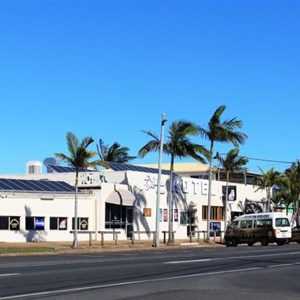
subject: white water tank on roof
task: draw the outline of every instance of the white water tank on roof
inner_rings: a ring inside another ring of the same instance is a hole
[[[36,160],[31,160],[33,161],[28,161],[26,164],[26,173],[29,174],[41,174],[42,172],[42,164],[41,162]]]

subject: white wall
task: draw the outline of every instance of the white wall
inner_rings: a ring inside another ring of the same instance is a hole
[[[69,232],[72,230],[72,219],[74,215],[74,195],[67,195],[67,196],[56,194],[53,200],[41,200],[40,195],[36,195],[32,193],[28,193],[25,195],[18,195],[16,192],[15,195],[8,193],[6,198],[0,200],[1,211],[0,216],[20,216],[20,231],[6,230],[0,230],[1,241],[10,242],[23,242],[33,238],[38,241],[72,241],[74,235]],[[94,212],[95,200],[93,195],[79,196],[78,203],[78,217],[85,217],[89,219],[89,230],[95,230],[95,216]],[[39,231],[31,230],[29,231],[25,229],[25,224],[26,216],[39,217],[45,217],[45,230]],[[50,217],[68,217],[68,226],[67,230],[50,230]],[[87,240],[88,236],[78,235],[78,240]]]

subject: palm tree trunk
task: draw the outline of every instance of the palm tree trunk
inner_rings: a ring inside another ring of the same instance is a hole
[[[171,171],[170,174],[170,183],[169,200],[169,215],[168,232],[168,240],[167,245],[171,245],[173,241],[172,237],[173,227],[173,222],[172,218],[173,216],[172,212],[173,206],[173,171]]]
[[[271,211],[270,206],[270,201],[271,195],[270,188],[267,188],[267,212],[270,212]]]
[[[74,231],[73,238],[73,248],[76,248],[78,245],[77,231],[78,225],[78,171],[76,171],[75,188],[75,195],[74,212]]]
[[[170,176],[169,195],[169,210],[168,229],[168,238],[167,245],[171,245],[173,241],[172,237],[173,233],[173,216],[172,212],[173,208],[173,178],[174,162],[174,158],[175,157],[171,156]]]
[[[209,176],[208,193],[208,199],[207,216],[207,234],[206,241],[209,242],[210,238],[210,224],[211,206],[212,186],[212,172],[213,154],[213,145],[211,145],[210,153],[209,170]]]
[[[226,188],[225,195],[224,212],[224,232],[226,232],[227,226],[227,218],[228,218],[227,214],[228,198],[229,182],[229,172],[227,172],[227,177]]]

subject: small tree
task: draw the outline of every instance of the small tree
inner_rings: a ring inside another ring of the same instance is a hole
[[[273,168],[269,169],[266,173],[259,167],[260,170],[262,174],[262,176],[258,177],[257,180],[257,186],[258,186],[256,190],[266,190],[267,198],[267,212],[271,212],[271,196],[272,198],[271,192],[273,187],[274,187],[281,182],[280,173]]]
[[[275,202],[281,202],[285,203],[286,209],[293,203],[294,209],[293,220],[296,220],[296,225],[299,226],[299,210],[300,188],[300,165],[299,160],[297,163],[293,163],[290,168],[286,169],[280,176],[280,181],[276,183],[278,189],[275,195]]]
[[[97,146],[97,151],[100,158],[101,164],[103,166],[107,168],[108,167],[107,162],[126,163],[136,158],[135,156],[131,156],[128,154],[129,148],[127,147],[121,147],[121,145],[120,144],[116,142],[112,145],[110,146],[104,143],[104,142],[101,138],[96,146]]]
[[[224,160],[219,154],[218,159],[220,162],[222,167],[226,174],[226,190],[225,194],[224,213],[224,220],[225,218],[224,227],[224,231],[226,231],[227,227],[228,217],[227,217],[228,195],[228,191],[230,176],[231,173],[243,172],[247,172],[247,168],[243,167],[249,162],[247,158],[243,156],[239,156],[239,150],[240,149],[236,148],[229,151]]]
[[[56,157],[66,162],[67,164],[75,169],[75,194],[74,217],[74,225],[73,246],[74,248],[78,246],[77,232],[78,228],[77,229],[78,223],[78,188],[79,170],[87,170],[89,167],[94,168],[99,164],[99,161],[95,161],[91,162],[89,160],[93,158],[97,153],[93,151],[87,150],[87,148],[94,140],[90,137],[85,137],[80,144],[78,139],[72,132],[68,132],[66,136],[67,144],[68,146],[69,156],[65,154],[61,153],[55,153]]]

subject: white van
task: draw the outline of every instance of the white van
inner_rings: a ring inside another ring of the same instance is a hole
[[[264,213],[248,214],[237,217],[228,227],[226,231],[224,239],[225,239],[226,246],[236,246],[239,244],[246,243],[250,246],[257,242],[260,242],[262,246],[266,246],[270,243],[276,242],[278,246],[289,242],[291,238],[291,226],[288,218],[285,213],[279,212],[271,212],[269,213]]]

